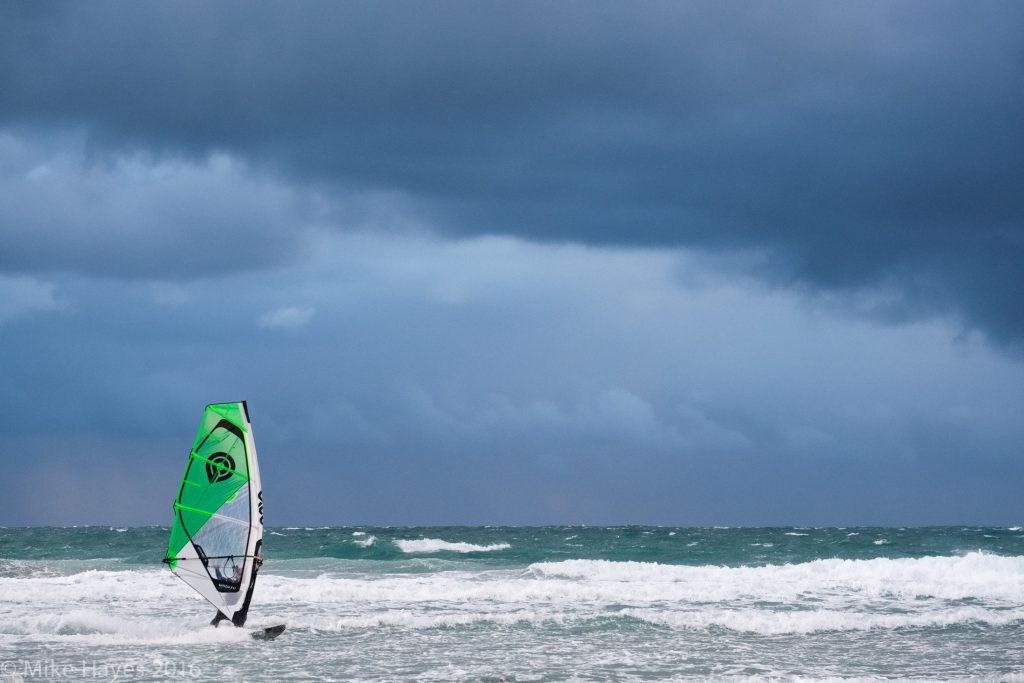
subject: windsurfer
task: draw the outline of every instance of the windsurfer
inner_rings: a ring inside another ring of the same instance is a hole
[[[246,619],[248,608],[248,601],[247,599],[241,610],[239,610],[231,621],[237,626],[243,626]],[[256,573],[262,565],[263,561],[261,551],[260,544],[257,544],[257,549],[254,558],[252,570],[254,579]],[[232,583],[241,583],[242,567],[233,563],[233,576]],[[219,609],[210,623],[212,626],[217,627],[221,621],[229,620]],[[227,580],[221,571],[220,566],[215,566],[214,569],[218,580]]]

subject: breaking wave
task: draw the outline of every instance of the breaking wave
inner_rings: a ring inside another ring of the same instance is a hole
[[[900,598],[937,598],[947,600],[981,599],[1014,602],[1024,601],[1024,558],[974,552],[961,556],[857,560],[824,559],[798,564],[740,567],[667,565],[652,563],[597,560],[574,560],[531,564],[528,572],[539,578],[577,579],[592,585],[623,584],[627,586],[656,588],[670,598],[715,601],[748,597],[766,600],[793,600],[811,594],[832,595],[843,592],[860,596],[884,596]]]
[[[415,540],[394,540],[395,545],[403,552],[411,554],[416,553],[422,554],[429,553],[445,552],[468,553],[501,551],[512,547],[507,543],[500,543],[483,546],[462,542],[453,542],[437,539],[419,539]]]
[[[961,556],[857,560],[826,559],[796,564],[730,567],[585,560],[535,563],[526,568],[494,568],[458,562],[446,570],[407,574],[369,570],[370,564],[319,558],[301,576],[288,569],[281,575],[268,566],[254,597],[253,612],[287,620],[290,628],[333,631],[385,627],[413,629],[454,628],[476,624],[594,624],[610,620],[677,630],[722,630],[769,635],[982,625],[1001,626],[1024,621],[1024,557],[971,553]],[[232,631],[194,630],[207,619],[207,605],[168,573],[159,569],[109,570],[87,569],[70,575],[25,574],[19,577],[0,577],[0,634],[104,642],[121,639],[175,643],[233,639]],[[404,552],[477,552],[502,549],[508,544],[481,546],[430,539],[402,541]]]

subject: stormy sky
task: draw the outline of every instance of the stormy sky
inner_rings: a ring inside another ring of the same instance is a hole
[[[1024,9],[1020,2],[520,2],[0,3],[0,456],[0,524],[168,523],[172,498],[204,403],[248,399],[261,459],[269,524],[1008,524],[1024,520]]]

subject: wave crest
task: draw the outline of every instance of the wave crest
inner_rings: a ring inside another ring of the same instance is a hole
[[[490,552],[504,550],[512,547],[507,543],[500,543],[483,546],[464,542],[451,542],[439,539],[418,539],[414,540],[394,540],[395,544],[402,552],[412,554],[421,554],[443,552],[471,553],[480,552]]]
[[[660,590],[669,596],[691,599],[722,600],[748,597],[766,600],[796,600],[802,595],[847,593],[868,596],[912,598],[928,597],[948,600],[985,599],[1013,602],[1024,602],[1024,558],[973,552],[962,556],[938,556],[915,558],[854,560],[826,559],[797,564],[731,567],[714,565],[692,566],[600,560],[573,560],[532,564],[528,570],[532,576],[542,579],[569,579],[593,585],[620,583]]]

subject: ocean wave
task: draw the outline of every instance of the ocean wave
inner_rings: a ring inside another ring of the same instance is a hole
[[[613,614],[596,612],[577,614],[540,609],[451,613],[416,612],[401,610],[336,617],[324,616],[304,617],[300,614],[288,618],[294,628],[305,628],[321,631],[345,631],[384,627],[411,629],[431,629],[492,624],[503,626],[526,625],[580,626],[600,622],[613,622],[625,619],[677,630],[703,631],[717,629],[768,636],[799,635],[828,632],[855,632],[917,628],[942,628],[963,625],[1005,626],[1024,620],[1024,610],[998,612],[976,608],[966,608],[943,613],[917,614],[855,614],[838,611],[775,612],[766,610],[725,611],[673,611],[628,608]]]
[[[407,610],[393,610],[374,613],[349,615],[336,617],[295,615],[292,619],[297,628],[307,628],[318,631],[345,631],[381,627],[394,627],[406,629],[426,629],[447,628],[485,624],[495,624],[504,626],[550,624],[584,623],[593,619],[588,616],[577,617],[548,610],[516,609],[509,611],[493,611],[483,610],[475,612],[450,613],[414,612]],[[604,616],[605,621],[611,617]]]
[[[1024,558],[971,553],[964,556],[903,559],[821,560],[800,564],[747,567],[662,565],[653,563],[576,560],[535,564],[526,569],[496,569],[452,561],[445,570],[407,574],[364,569],[371,564],[322,558],[319,570],[299,575],[274,573],[272,565],[263,573],[253,599],[253,615],[267,615],[313,629],[372,628],[378,626],[429,628],[483,623],[570,623],[628,619],[670,629],[721,629],[770,635],[936,627],[976,624],[1000,626],[1024,621]],[[167,571],[155,568],[117,571],[91,570],[68,576],[0,578],[0,634],[29,637],[158,640],[190,642],[223,635],[191,635],[189,629],[206,622],[208,605]]]
[[[892,631],[915,628],[943,628],[968,625],[1004,626],[1024,621],[1024,608],[1009,610],[990,610],[978,607],[963,607],[951,610],[914,613],[860,613],[832,610],[777,611],[770,609],[666,609],[662,607],[632,607],[596,610],[560,610],[549,604],[510,605],[476,604],[472,610],[445,609],[441,610],[386,609],[335,615],[319,613],[275,612],[287,620],[290,628],[329,632],[382,628],[421,629],[441,629],[483,625],[526,626],[592,627],[597,623],[637,622],[680,631],[705,631],[719,629],[740,633],[775,636],[838,632]]]
[[[50,575],[12,578],[0,578],[0,605],[14,604],[19,605],[44,604],[73,605],[82,600],[119,601],[155,601],[168,598],[181,589],[181,582],[166,570],[129,570],[119,571],[90,569],[71,574],[54,576]]]
[[[724,604],[744,609],[766,603],[819,608],[889,610],[953,609],[956,601],[976,601],[994,609],[1015,608],[1024,601],[1024,558],[972,554],[961,557],[940,557],[894,560],[821,560],[803,564],[754,567],[674,566],[646,563],[579,560],[532,565],[528,570],[455,569],[436,573],[366,577],[330,577],[316,583],[269,575],[265,577],[262,594],[274,602],[315,602],[322,605],[416,605],[440,602],[471,607],[484,604],[553,605],[565,610],[585,605],[596,609],[611,605],[678,605],[693,609]]]
[[[822,632],[840,632],[945,627],[970,624],[994,626],[1003,626],[1024,620],[1024,609],[1004,610],[991,610],[975,607],[962,607],[956,609],[918,613],[862,613],[833,610],[776,611],[763,609],[735,610],[670,611],[649,609],[626,609],[621,613],[644,622],[680,630],[704,630],[715,628],[760,635],[803,635]]]
[[[94,558],[89,559],[31,560],[18,560],[0,559],[0,581],[4,578],[39,578],[69,576],[90,571],[103,570],[121,570],[132,565],[121,558]]]
[[[359,532],[353,534],[356,538],[353,539],[353,543],[364,548],[366,548],[374,545],[377,539],[374,535],[367,536]]]
[[[464,542],[453,542],[437,539],[418,539],[416,540],[395,540],[394,543],[402,552],[411,554],[416,553],[454,552],[461,553],[490,552],[504,550],[512,547],[507,543],[500,543],[483,546]]]
[[[710,603],[724,600],[794,602],[805,598],[859,600],[949,601],[980,600],[1015,606],[1024,602],[1024,557],[992,555],[974,552],[961,556],[937,556],[920,558],[853,560],[828,559],[796,564],[731,567],[711,565],[697,566],[599,560],[571,560],[531,564],[528,568],[484,568],[460,562],[424,561],[441,564],[421,572],[395,574],[390,563],[329,558],[276,561],[282,573],[275,573],[275,563],[268,563],[261,574],[257,599],[279,601],[371,602],[376,600],[417,602],[423,600],[558,601],[625,602],[672,601]],[[184,588],[172,574],[161,568],[115,569],[85,569],[71,574],[39,574],[35,570],[20,576],[0,577],[0,603],[28,604],[36,600],[59,604],[75,604],[79,599],[153,601],[182,597]]]
[[[658,587],[668,595],[686,598],[714,600],[748,597],[766,600],[792,600],[806,594],[832,594],[843,591],[862,595],[913,598],[928,597],[949,600],[990,599],[1014,602],[1024,601],[1024,558],[973,552],[962,556],[938,556],[919,558],[852,560],[828,559],[796,564],[733,567],[668,565],[642,562],[616,562],[604,560],[573,560],[532,564],[528,571],[535,577],[545,579],[571,579],[592,584],[627,584]]]
[[[9,616],[0,632],[9,635],[40,636],[87,642],[93,644],[109,644],[120,645],[132,643],[167,644],[234,642],[246,640],[247,633],[244,629],[212,628],[195,628],[195,619],[175,619],[120,615],[97,609],[81,608],[56,613],[52,612]]]

